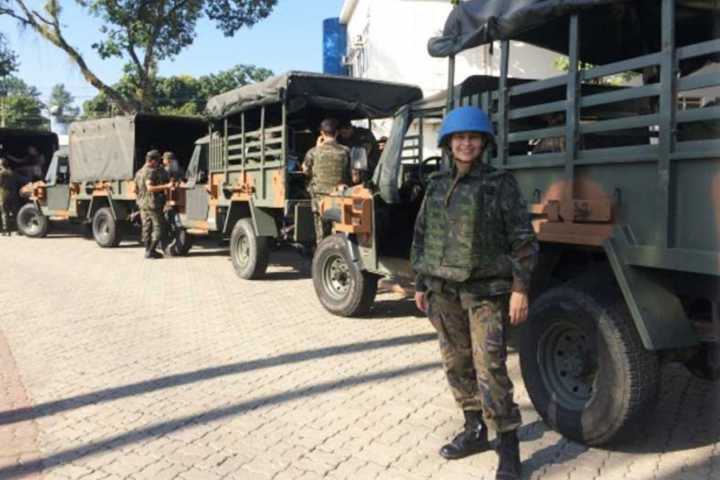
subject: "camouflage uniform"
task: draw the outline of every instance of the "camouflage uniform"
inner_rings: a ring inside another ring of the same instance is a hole
[[[320,215],[319,204],[322,197],[331,193],[341,184],[350,185],[351,181],[350,170],[350,157],[348,148],[336,142],[327,142],[311,149],[306,154],[303,165],[309,178],[309,191],[312,201],[312,208],[315,222],[316,240],[318,244],[327,234],[327,229]]]
[[[10,228],[8,218],[9,206],[9,202],[13,186],[13,171],[0,165],[0,224],[3,232],[9,232]]]
[[[513,385],[506,371],[506,336],[509,322],[507,309],[510,291],[527,291],[538,252],[538,246],[525,204],[514,177],[509,173],[478,163],[465,175],[456,175],[452,172],[439,172],[432,176],[415,228],[412,255],[413,267],[417,273],[417,291],[427,291],[430,321],[438,332],[444,367],[450,387],[457,403],[463,410],[482,410],[486,421],[498,432],[510,432],[521,424],[519,409],[513,400]]]
[[[163,167],[150,168],[147,164],[136,173],[135,180],[137,192],[137,198],[136,202],[140,210],[142,226],[142,240],[146,245],[152,242],[160,242],[163,238],[164,221],[163,214],[163,210],[165,203],[165,194],[161,192],[147,192],[146,183],[149,179],[151,185],[161,185],[169,182],[169,176]]]

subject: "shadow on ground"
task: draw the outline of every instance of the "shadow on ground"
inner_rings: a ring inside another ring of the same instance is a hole
[[[260,397],[221,408],[213,409],[200,414],[190,415],[159,423],[89,443],[22,464],[0,468],[0,478],[5,479],[20,478],[55,466],[68,464],[104,451],[121,448],[128,445],[139,443],[147,439],[183,430],[197,424],[205,424],[236,416],[257,408],[263,408],[308,397],[312,397],[337,390],[346,389],[365,384],[374,383],[405,377],[440,368],[440,363],[430,362],[396,369],[340,379],[335,381],[321,383],[290,391]]]
[[[335,356],[352,354],[421,343],[432,341],[436,338],[434,334],[419,334],[414,335],[346,344],[292,353],[266,358],[231,364],[173,375],[102,390],[60,400],[39,404],[32,407],[0,412],[0,425],[10,424],[44,417],[94,404],[98,404],[155,391],[199,382],[220,377],[284,365],[305,362]]]

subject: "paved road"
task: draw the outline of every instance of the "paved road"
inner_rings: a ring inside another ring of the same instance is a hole
[[[385,294],[371,319],[340,319],[326,314],[316,300],[306,266],[290,253],[277,254],[267,281],[243,282],[235,277],[225,251],[210,244],[194,250],[189,258],[144,262],[136,243],[107,251],[75,235],[64,233],[44,240],[0,237],[0,478],[87,479],[322,479],[494,479],[495,455],[491,452],[448,463],[434,452],[461,424],[440,371],[434,333],[425,319],[417,317],[410,302]],[[515,354],[511,356],[511,371],[524,417],[521,448],[527,479],[720,479],[720,386],[693,379],[680,367],[665,367],[662,402],[626,444],[607,449],[589,449],[564,439],[539,422],[520,380]]]

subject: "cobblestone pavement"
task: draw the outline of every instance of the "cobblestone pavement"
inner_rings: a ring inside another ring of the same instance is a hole
[[[371,319],[342,319],[326,314],[317,301],[305,266],[293,253],[279,253],[266,281],[247,282],[236,279],[225,251],[208,245],[193,250],[188,258],[145,262],[137,245],[129,242],[116,249],[100,249],[91,241],[63,233],[43,240],[0,237],[0,478],[87,479],[322,479],[494,479],[495,453],[489,452],[454,462],[443,461],[435,452],[462,422],[449,394],[439,364],[435,336],[427,321],[417,316],[411,303],[390,294],[383,295]],[[520,381],[516,355],[511,355],[511,370],[524,419],[521,448],[527,479],[720,479],[720,386],[696,380],[679,367],[666,367],[660,405],[625,444],[608,449],[590,449],[566,440],[541,424]]]

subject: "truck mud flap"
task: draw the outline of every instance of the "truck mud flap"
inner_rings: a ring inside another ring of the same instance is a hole
[[[665,283],[662,272],[656,272],[649,269],[629,265],[625,257],[626,253],[634,244],[632,233],[622,227],[617,227],[611,236],[603,245],[616,279],[624,297],[644,346],[649,350],[658,350],[690,347],[698,345],[698,339],[678,297]]]

